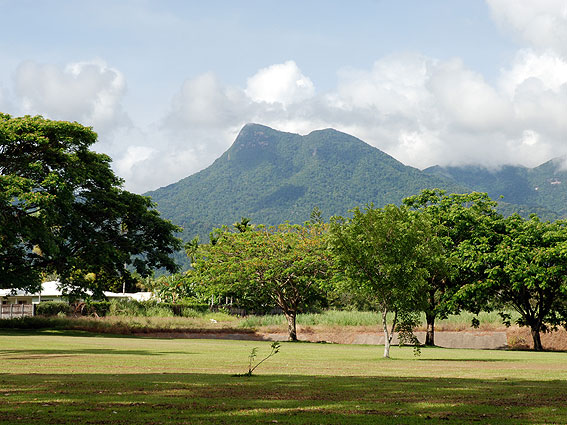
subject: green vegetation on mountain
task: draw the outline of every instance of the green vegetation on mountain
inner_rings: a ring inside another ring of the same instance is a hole
[[[400,204],[403,198],[418,193],[424,188],[440,187],[450,192],[466,192],[466,188],[444,177],[427,174],[415,168],[404,165],[390,156],[354,137],[331,129],[315,131],[305,136],[277,131],[257,124],[248,124],[243,128],[232,146],[209,167],[172,185],[148,193],[157,204],[162,216],[183,227],[186,241],[198,234],[204,242],[213,228],[232,223],[248,216],[253,223],[276,225],[284,222],[299,223],[309,220],[310,213],[316,205],[326,218],[336,214],[345,215],[350,208],[371,203],[381,206],[391,203]]]
[[[556,158],[534,168],[507,165],[497,169],[490,169],[479,166],[445,167],[434,166],[423,171],[428,174],[440,176],[451,179],[456,183],[481,192],[487,192],[492,199],[499,200],[499,209],[506,215],[516,212],[524,216],[535,213],[544,218],[551,220],[567,217],[567,169],[564,165],[566,158]]]

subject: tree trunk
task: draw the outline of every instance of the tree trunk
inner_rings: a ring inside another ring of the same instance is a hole
[[[539,327],[532,327],[531,329],[532,339],[533,337],[534,349],[536,351],[543,351],[543,347],[541,341],[540,335],[540,331]]]
[[[296,324],[296,316],[295,312],[291,313],[287,313],[285,314],[288,324],[289,341],[293,342],[297,341]]]
[[[383,320],[384,340],[384,353],[383,357],[385,358],[389,358],[390,344],[390,336],[388,330],[386,319],[386,314],[383,314]]]
[[[433,346],[435,345],[434,338],[435,332],[434,328],[435,322],[435,314],[430,312],[426,312],[426,319],[427,325],[426,336],[425,345],[428,346]]]
[[[384,358],[390,358],[389,354],[392,340],[395,329],[397,318],[397,311],[394,316],[392,327],[390,331],[388,329],[387,322],[387,318],[388,310],[384,309],[382,312],[382,321],[384,333]]]

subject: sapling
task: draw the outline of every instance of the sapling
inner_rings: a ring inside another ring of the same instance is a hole
[[[273,356],[279,352],[280,344],[279,342],[273,342],[271,345],[271,352],[264,358],[255,365],[253,365],[255,359],[257,355],[257,347],[253,348],[249,356],[249,369],[246,376],[252,376],[253,371],[261,364],[269,358]]]

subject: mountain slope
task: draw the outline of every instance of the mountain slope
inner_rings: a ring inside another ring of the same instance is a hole
[[[423,171],[426,173],[452,179],[455,183],[471,188],[476,191],[487,192],[492,199],[497,200],[501,203],[501,210],[505,213],[519,212],[524,214],[537,213],[540,217],[551,220],[567,216],[567,171],[562,166],[566,158],[556,158],[535,168],[529,168],[518,166],[504,166],[498,169],[492,170],[478,166],[444,167],[434,166]]]
[[[450,192],[465,192],[467,188],[446,177],[429,174],[403,164],[381,151],[352,136],[330,129],[315,131],[305,136],[282,132],[256,124],[248,124],[242,130],[231,147],[208,168],[166,187],[147,193],[157,204],[162,216],[183,227],[185,240],[200,234],[202,241],[214,227],[237,222],[242,217],[249,217],[254,223],[277,224],[286,221],[301,223],[308,220],[314,205],[321,209],[325,217],[347,214],[349,209],[372,202],[377,206],[400,202],[404,197],[419,193],[424,188],[440,187]]]

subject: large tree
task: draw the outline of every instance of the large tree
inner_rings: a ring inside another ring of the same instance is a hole
[[[404,199],[404,204],[419,212],[430,223],[429,255],[424,258],[424,267],[428,270],[427,284],[424,289],[426,294],[425,312],[427,327],[425,345],[434,345],[435,325],[436,318],[446,318],[448,314],[457,313],[462,306],[457,303],[454,297],[459,288],[478,277],[464,269],[458,255],[458,248],[461,243],[472,240],[493,231],[491,224],[500,215],[495,211],[496,203],[490,199],[486,193],[454,194],[448,195],[441,189],[426,189],[419,194]]]
[[[520,314],[517,324],[530,328],[535,350],[543,350],[540,333],[559,326],[567,326],[567,221],[543,222],[535,215],[526,220],[516,214],[500,220],[491,238],[462,244],[460,250],[464,264],[482,278],[465,285],[460,291],[461,299],[486,308],[499,309],[504,318],[511,308]]]
[[[252,226],[247,223],[246,230],[234,232],[227,228],[215,233],[214,243],[200,246],[194,264],[195,276],[213,289],[217,295],[233,295],[240,299],[263,300],[269,299],[274,304],[281,308],[288,322],[289,341],[297,341],[296,316],[301,309],[320,296],[322,285],[328,279],[330,262],[325,244],[323,231],[324,225],[307,223],[303,226],[285,224],[273,227]]]
[[[430,234],[428,222],[421,215],[403,206],[388,205],[380,209],[369,206],[362,210],[355,208],[352,212],[352,218],[333,217],[331,221],[330,236],[330,246],[335,259],[337,270],[346,277],[347,289],[364,295],[381,314],[385,340],[384,357],[389,357],[390,344],[400,317],[407,318],[423,310],[425,281],[428,272],[423,266],[424,258],[428,253],[429,247],[426,242]],[[391,328],[388,328],[388,317],[392,317]]]
[[[148,275],[153,268],[163,268],[174,272],[177,268],[170,255],[181,247],[181,241],[173,235],[180,229],[160,217],[149,198],[134,194],[122,189],[123,181],[112,172],[108,156],[93,152],[90,148],[98,138],[92,129],[76,123],[48,120],[39,116],[14,118],[6,114],[0,114],[0,287],[38,290],[42,275],[55,272],[67,289],[82,292],[88,289],[96,294],[111,287],[133,282],[131,272],[135,270],[142,276]]]

